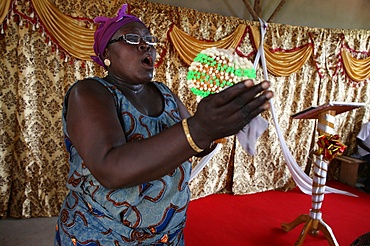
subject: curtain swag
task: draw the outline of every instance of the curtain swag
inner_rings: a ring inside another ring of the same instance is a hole
[[[93,48],[93,37],[96,27],[92,20],[84,19],[79,20],[63,14],[48,0],[31,0],[37,16],[27,20],[35,25],[41,24],[51,41],[67,53],[74,58],[86,61],[91,61],[90,56],[94,55]],[[247,28],[246,24],[240,24],[233,33],[217,41],[211,42],[212,41],[199,40],[181,30],[177,26],[172,25],[168,32],[168,36],[175,49],[183,61],[189,66],[197,53],[204,49],[211,47],[216,47],[236,50],[244,38]],[[268,71],[276,76],[287,76],[298,71],[310,58],[313,54],[313,44],[309,41],[306,45],[290,50],[284,50],[280,49],[272,50],[266,43],[264,46]],[[345,73],[352,81],[356,82],[367,81],[370,77],[370,57],[363,59],[357,59],[347,50],[343,48],[340,55],[342,60]],[[10,5],[17,3],[13,0],[5,0],[0,2],[0,20],[2,34],[5,27],[4,21],[11,16],[9,16],[10,9],[16,9]],[[255,47],[259,47],[260,36],[258,27],[251,26],[250,29]],[[18,12],[19,16],[27,19],[27,15]],[[84,25],[82,21],[91,23],[90,26]],[[167,49],[165,48],[160,56],[162,57]],[[155,65],[157,67],[162,63],[160,62]]]
[[[353,57],[348,49],[344,48],[342,48],[341,53],[343,64],[346,73],[350,78],[351,80],[355,82],[359,82],[364,81],[370,78],[370,55],[366,58],[362,59],[357,59]]]
[[[288,76],[302,68],[302,66],[306,63],[313,53],[313,48],[310,42],[305,45],[294,49],[288,50],[283,50],[279,49],[273,50],[268,45],[264,44],[264,50],[266,58],[266,62],[267,68],[269,72],[276,76],[284,76],[282,77]],[[254,43],[254,47],[259,47],[261,38],[259,28],[254,26],[250,28]]]
[[[96,28],[96,25],[91,29],[80,25],[81,22],[77,20],[62,14],[50,1],[44,0],[33,0],[32,2],[41,22],[49,34],[51,39],[59,45],[68,53],[72,56],[78,59],[83,60],[91,60],[90,56],[95,55],[93,49],[92,49],[94,41],[94,32]]]
[[[10,8],[11,0],[2,0],[0,3],[0,23],[3,23]]]
[[[246,25],[242,24],[237,27],[233,33],[228,36],[223,38],[220,40],[212,42],[209,41],[199,40],[189,35],[183,31],[178,28],[177,26],[173,25],[169,31],[169,38],[180,57],[185,63],[189,66],[198,53],[207,48],[214,47],[225,49],[230,49],[235,50],[242,40],[244,38],[246,29]]]

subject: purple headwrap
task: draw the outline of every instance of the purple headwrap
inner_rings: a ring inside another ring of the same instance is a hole
[[[101,66],[105,67],[104,63],[100,57],[103,53],[109,41],[118,29],[127,24],[131,22],[139,22],[145,25],[140,19],[132,15],[126,13],[128,6],[127,4],[123,4],[116,17],[110,18],[102,16],[96,17],[94,20],[95,23],[100,23],[97,29],[94,34],[94,44],[93,46],[96,56],[91,56],[92,59]]]

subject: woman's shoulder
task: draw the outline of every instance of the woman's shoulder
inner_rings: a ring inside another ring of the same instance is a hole
[[[109,94],[113,93],[106,89],[109,87],[102,78],[96,77],[88,77],[90,78],[86,78],[79,80],[78,80],[69,88],[69,92],[66,94],[73,95],[80,97],[84,97],[86,96],[88,97],[101,95],[105,94]]]
[[[78,80],[71,86],[73,87],[77,87],[87,89],[91,88],[92,89],[100,88],[100,89],[110,84],[103,79],[104,78],[96,77],[88,77],[80,80]]]

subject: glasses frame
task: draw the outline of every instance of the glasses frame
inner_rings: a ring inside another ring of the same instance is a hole
[[[138,45],[142,39],[147,45],[155,46],[158,42],[158,38],[155,36],[150,36],[152,35],[146,36],[141,36],[137,34],[134,34],[130,33],[128,34],[124,34],[119,37],[115,39],[110,40],[107,45],[124,40],[127,43],[133,45]],[[127,39],[127,35],[128,37],[130,35],[136,37],[140,37],[137,42],[134,42]],[[156,42],[151,42],[146,39],[150,38],[148,39],[154,39],[155,41]]]

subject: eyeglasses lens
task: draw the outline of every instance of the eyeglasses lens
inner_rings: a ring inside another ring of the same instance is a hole
[[[126,34],[125,37],[126,42],[130,44],[134,44],[136,45],[140,43],[141,38],[145,41],[144,42],[148,44],[149,45],[155,45],[157,42],[157,38],[153,36],[146,36],[142,37],[140,35],[134,34]]]

